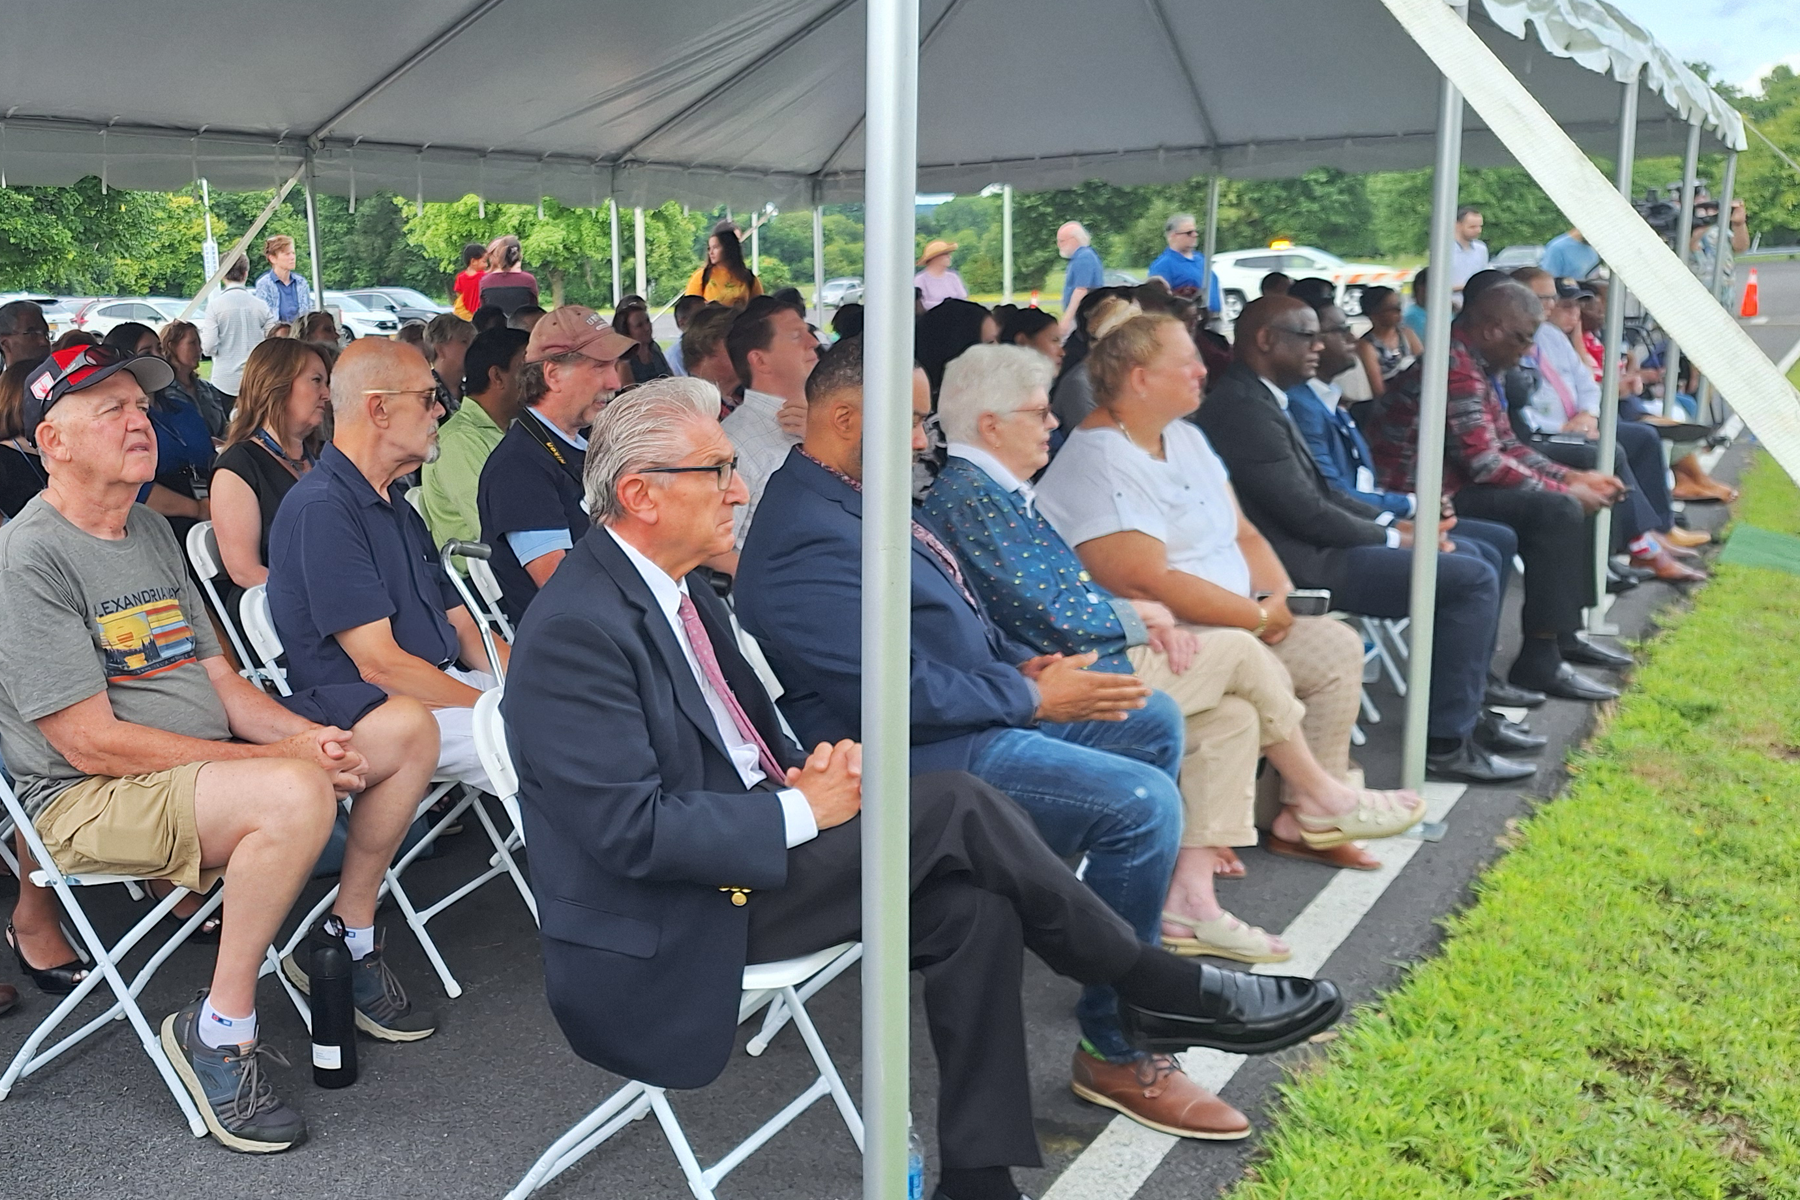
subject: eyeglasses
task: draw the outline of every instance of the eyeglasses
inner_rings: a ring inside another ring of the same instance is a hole
[[[1193,236],[1197,236],[1199,232],[1197,229],[1189,229],[1187,230],[1179,230],[1173,231],[1173,235],[1182,237]]]
[[[1328,335],[1339,336],[1347,336],[1351,334],[1352,330],[1348,323],[1338,325],[1320,327],[1318,336],[1323,337]]]
[[[418,389],[364,389],[364,395],[387,395],[402,396],[411,395],[420,396],[427,409],[436,406],[438,402],[438,390],[435,385],[433,387]]]
[[[1322,341],[1322,330],[1318,331],[1299,330],[1278,325],[1272,325],[1268,327],[1275,332],[1303,339],[1310,343]]]
[[[1015,416],[1029,416],[1041,424],[1049,424],[1053,417],[1053,410],[1049,405],[1024,407],[1012,410],[1008,415]]]
[[[1535,329],[1530,332],[1526,332],[1515,329],[1503,330],[1516,345],[1523,347],[1529,347],[1535,343]]]
[[[712,465],[679,467],[656,467],[643,469],[636,473],[645,474],[667,474],[712,473],[717,479],[718,491],[728,491],[739,461],[735,456],[728,461]]]

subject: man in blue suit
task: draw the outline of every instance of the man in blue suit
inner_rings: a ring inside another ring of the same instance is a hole
[[[609,1070],[659,1087],[698,1088],[716,1078],[732,1051],[744,965],[808,954],[860,936],[860,747],[850,740],[818,744],[809,757],[782,735],[772,703],[734,643],[728,613],[696,568],[732,546],[732,511],[748,497],[720,425],[653,382],[612,402],[595,425],[583,483],[597,527],[574,546],[524,616],[503,703],[531,854],[550,1006],[577,1054]],[[1072,979],[1115,986],[1151,1046],[1203,1045],[1261,1054],[1306,1038],[1341,1014],[1344,1000],[1330,983],[1216,970],[1147,946],[1047,849],[1017,805],[965,773],[918,777],[912,788],[910,941],[939,1067],[940,1200],[1017,1200],[1009,1167],[1038,1164],[1020,997],[1023,948]]]
[[[1183,750],[1184,717],[1173,700],[1129,675],[1089,669],[1097,654],[1039,655],[997,630],[950,550],[915,520],[911,556],[911,725],[914,771],[966,770],[1013,798],[1031,817],[1051,849],[1064,857],[1087,855],[1086,882],[1149,943],[1155,943],[1179,845],[1183,810],[1176,779]],[[862,434],[861,340],[847,339],[823,357],[808,381],[808,432],[770,481],[742,549],[735,595],[738,617],[759,641],[785,690],[780,704],[803,741],[860,737],[861,457]],[[1112,989],[1090,986],[1077,1008],[1084,1039],[1074,1058],[1074,1087],[1083,1097],[1106,1104],[1114,1075],[1132,1081],[1142,1054],[1124,1037]],[[1249,1125],[1242,1115],[1206,1094],[1207,1103],[1168,1125],[1210,1138],[1245,1136]],[[1198,1086],[1176,1073],[1163,1084],[1198,1102]],[[928,393],[916,387],[915,430],[928,411]]]

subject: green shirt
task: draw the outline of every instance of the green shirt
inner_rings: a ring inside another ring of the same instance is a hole
[[[477,502],[478,483],[483,466],[505,433],[473,398],[466,400],[439,429],[439,458],[422,468],[422,511],[435,545],[440,546],[452,539],[479,541],[481,533]]]

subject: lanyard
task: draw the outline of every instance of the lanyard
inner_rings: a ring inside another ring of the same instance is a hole
[[[569,462],[556,444],[556,436],[545,428],[540,418],[528,410],[522,410],[519,417],[529,433],[539,444],[543,446],[559,465],[567,467]]]
[[[297,478],[316,464],[316,456],[306,450],[303,442],[303,452],[300,460],[291,459],[272,435],[265,428],[258,430],[256,436],[262,446],[277,458]]]

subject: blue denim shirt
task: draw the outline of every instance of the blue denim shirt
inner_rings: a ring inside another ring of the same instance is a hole
[[[1123,650],[1147,641],[1145,626],[1130,602],[1113,596],[1091,578],[1076,555],[1022,491],[1009,491],[981,466],[953,451],[919,509],[921,516],[955,552],[993,622],[1008,636],[1041,654],[1100,652],[1095,669],[1129,673],[1132,668]]]

